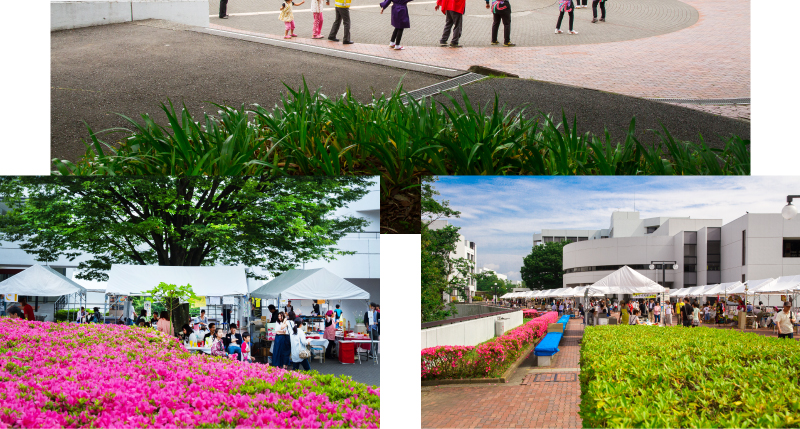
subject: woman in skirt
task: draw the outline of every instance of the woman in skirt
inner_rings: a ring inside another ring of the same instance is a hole
[[[272,361],[271,366],[282,368],[287,368],[291,364],[290,360],[291,346],[288,333],[290,321],[287,320],[285,313],[281,312],[278,315],[278,326],[276,329],[276,334],[272,349]]]

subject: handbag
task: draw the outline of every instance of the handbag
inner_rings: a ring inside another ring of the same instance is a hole
[[[307,359],[311,357],[311,353],[307,346],[304,347],[304,348],[299,351],[299,357],[302,359]]]

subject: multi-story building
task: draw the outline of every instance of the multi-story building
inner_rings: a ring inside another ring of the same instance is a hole
[[[477,290],[477,283],[474,277],[476,273],[475,265],[477,252],[476,243],[468,240],[462,235],[459,234],[459,239],[456,245],[455,251],[450,254],[451,259],[463,258],[471,262],[470,269],[470,274],[467,280],[468,290],[459,293],[459,291],[450,291],[450,294],[443,294],[443,299],[447,301],[459,300],[458,301],[464,300],[460,295],[467,295],[466,301],[471,302],[471,300]],[[450,223],[446,220],[437,220],[430,223],[429,229],[440,229],[446,227]],[[460,276],[460,272],[450,276]]]
[[[499,279],[504,280],[504,281],[509,279],[506,275],[498,273],[494,270],[487,268],[484,267],[477,270],[477,274],[484,273],[489,273],[493,274]]]
[[[747,214],[726,224],[720,219],[699,219],[668,217],[639,219],[639,212],[614,212],[609,229],[599,230],[542,230],[541,234],[534,234],[534,244],[550,241],[571,241],[563,250],[564,288],[592,284],[620,267],[627,265],[670,289],[694,286],[800,274],[800,220],[786,220],[779,214]],[[655,261],[666,261],[666,279],[662,278],[662,264],[655,264],[656,270],[648,267]],[[672,269],[673,261],[679,269]]]

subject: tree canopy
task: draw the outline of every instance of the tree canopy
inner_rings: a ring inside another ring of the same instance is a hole
[[[456,313],[455,307],[447,305],[443,298],[445,294],[449,294],[455,291],[461,294],[467,286],[471,262],[463,258],[451,258],[451,254],[456,250],[456,244],[459,239],[458,228],[452,225],[439,229],[430,229],[428,225],[435,220],[445,217],[458,217],[461,213],[450,208],[448,201],[439,202],[434,197],[440,194],[434,189],[433,184],[437,179],[430,177],[423,177],[421,197],[422,217],[421,240],[421,318],[423,323],[428,321],[441,320]]]
[[[80,278],[105,280],[112,264],[166,265],[175,266],[241,265],[262,268],[275,275],[312,260],[332,260],[338,255],[353,253],[336,250],[335,245],[346,233],[362,231],[368,221],[352,216],[334,216],[334,211],[362,198],[367,192],[368,178],[356,177],[271,178],[267,177],[157,177],[137,178],[48,176],[44,177],[0,177],[0,199],[14,209],[0,218],[0,239],[19,243],[19,247],[44,262],[53,262],[63,255],[72,261],[81,254],[89,258],[79,264]]]
[[[533,246],[531,253],[524,258],[523,265],[520,270],[522,279],[527,287],[535,290],[546,289],[554,289],[563,287],[563,247],[570,242],[563,241],[561,242],[551,242]]]
[[[489,292],[493,295],[495,291],[495,283],[497,286],[497,296],[501,296],[505,294],[515,286],[508,281],[498,278],[494,272],[485,271],[474,275],[476,282],[477,291],[482,291]]]

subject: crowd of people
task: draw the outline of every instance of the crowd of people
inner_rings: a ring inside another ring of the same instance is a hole
[[[437,0],[435,10],[443,13],[445,17],[444,29],[439,43],[441,47],[461,48],[460,39],[462,32],[463,15],[466,11],[466,0]],[[396,50],[405,50],[401,43],[404,30],[410,28],[408,5],[412,0],[385,0],[379,4],[381,15],[391,4],[391,23],[393,30],[390,40],[389,47]],[[504,28],[504,47],[517,46],[510,41],[511,18],[512,14],[510,0],[485,0],[485,8],[491,10],[493,19],[490,35],[491,45],[499,45],[498,36],[500,23]],[[350,31],[351,27],[350,12],[351,0],[334,0],[335,19],[327,38],[330,41],[339,42],[338,35],[340,26],[344,26],[342,43],[346,45],[353,44]],[[562,34],[561,26],[565,14],[568,14],[569,34],[579,34],[574,29],[574,9],[587,8],[587,0],[558,0],[558,9],[559,13],[556,23],[555,34]],[[303,5],[306,0],[296,3],[291,0],[282,0],[278,19],[284,22],[285,28],[284,38],[289,39],[296,37],[293,11],[293,7]],[[313,14],[312,39],[322,39],[323,11],[322,0],[310,0],[310,9]],[[606,15],[605,0],[592,0],[593,18],[592,23],[605,22]],[[220,0],[219,15],[220,19],[228,19],[227,8],[228,0]],[[598,5],[602,14],[598,20],[597,11]],[[330,6],[330,0],[325,0],[325,5]]]

